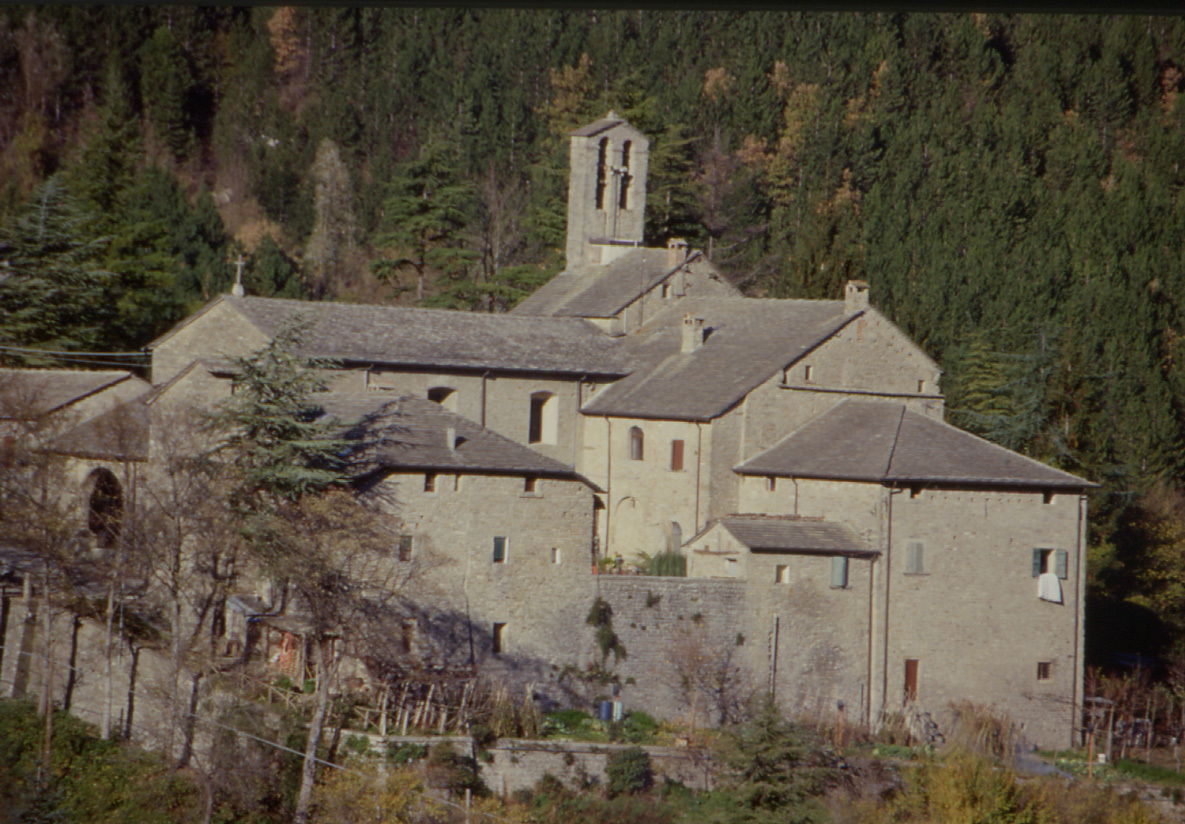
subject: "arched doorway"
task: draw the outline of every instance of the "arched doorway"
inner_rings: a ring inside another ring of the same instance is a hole
[[[122,522],[124,505],[122,488],[118,480],[112,472],[104,467],[93,471],[90,476],[91,488],[88,504],[87,528],[94,535],[100,548],[111,548],[119,537]]]

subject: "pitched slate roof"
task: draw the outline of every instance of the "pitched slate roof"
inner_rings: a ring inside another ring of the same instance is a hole
[[[644,293],[655,286],[685,263],[700,257],[702,253],[696,252],[677,266],[670,266],[668,250],[660,248],[637,248],[604,265],[590,265],[562,272],[554,277],[513,309],[511,314],[601,318],[612,317]]]
[[[774,445],[735,468],[739,474],[906,483],[931,483],[960,485],[1082,489],[1094,486],[1091,482],[1056,469],[965,432],[946,423],[909,410],[904,404],[847,399]]]
[[[146,395],[121,404],[73,428],[51,442],[48,448],[55,453],[97,460],[148,461],[151,430],[150,410]]]
[[[588,322],[575,318],[552,318],[329,302],[315,302],[272,298],[223,296],[218,299],[235,308],[265,335],[275,335],[285,323],[298,316],[310,322],[301,354],[347,361],[433,367],[512,370],[522,372],[557,372],[580,375],[616,376],[628,372],[616,342]]]
[[[719,297],[685,298],[657,315],[624,342],[636,371],[599,393],[582,411],[588,414],[703,421],[721,415],[741,400],[748,392],[832,336],[860,313],[845,314],[843,300],[784,300]],[[681,353],[682,319],[684,315],[704,318],[709,337],[696,351]]]
[[[0,373],[0,419],[31,419],[50,413],[117,384],[136,379],[130,372],[122,370],[74,370],[1,368]]]
[[[743,515],[726,516],[718,519],[718,523],[744,545],[754,551],[776,551],[833,554],[877,554],[845,526],[820,519],[789,516]]]
[[[591,123],[576,129],[569,133],[573,136],[588,137],[594,136],[613,127],[626,122],[624,119],[618,116],[611,110],[606,116]]]
[[[373,440],[368,461],[382,468],[480,472],[577,478],[577,474],[572,467],[554,460],[425,399],[407,396],[392,399],[387,395],[371,393],[326,393],[315,398],[324,411],[324,419],[338,421],[346,431],[347,437]],[[447,438],[450,427],[462,441],[454,448],[450,448]]]

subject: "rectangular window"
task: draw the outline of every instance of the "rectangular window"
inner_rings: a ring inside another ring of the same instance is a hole
[[[779,584],[786,584],[790,582],[789,565],[775,565],[775,582]]]
[[[804,365],[803,371],[804,381],[808,383],[812,382],[814,377],[814,371],[813,366],[808,364],[809,365]]]
[[[398,560],[403,561],[410,561],[412,556],[413,544],[413,535],[400,535],[398,545]]]
[[[1037,681],[1046,681],[1051,679],[1053,662],[1049,661],[1041,661],[1037,663]]]
[[[684,440],[676,439],[671,441],[671,458],[670,467],[671,471],[682,471],[684,468]]]
[[[906,563],[905,574],[916,575],[924,574],[924,546],[922,542],[914,542],[907,543],[906,552]]]
[[[1031,573],[1032,577],[1038,577],[1045,572],[1054,572],[1060,580],[1068,578],[1068,551],[1042,548],[1033,548],[1032,553],[1032,568]]]
[[[831,588],[847,588],[848,584],[849,560],[846,556],[836,556],[831,558]]]
[[[777,478],[774,476],[767,476],[765,479],[765,487],[767,492],[772,492],[776,491],[777,485]]]
[[[926,383],[924,379],[919,379],[917,382],[917,392],[922,395],[926,390]]]
[[[424,478],[423,490],[426,492],[436,492],[436,473],[425,473]]]
[[[538,478],[527,476],[529,477],[524,478],[524,485],[523,489],[524,493],[536,493],[538,490]]]
[[[493,545],[492,562],[496,564],[502,564],[506,562],[507,558],[507,538],[504,536],[495,536],[493,539]]]
[[[506,648],[506,632],[507,624],[503,622],[496,622],[492,624],[492,631],[491,635],[492,649],[493,654],[500,654],[504,652]]]
[[[410,653],[414,646],[416,623],[415,619],[404,619],[401,625],[400,645],[402,653]]]
[[[552,564],[559,564],[561,561],[561,553],[559,547],[552,547],[550,551],[550,559]]]

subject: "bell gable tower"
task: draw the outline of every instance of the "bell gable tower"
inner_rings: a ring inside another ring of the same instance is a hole
[[[629,250],[642,245],[644,226],[649,140],[626,121],[611,111],[605,117],[573,132],[570,141],[570,172],[568,196],[566,269],[572,271],[587,265],[605,264]]]

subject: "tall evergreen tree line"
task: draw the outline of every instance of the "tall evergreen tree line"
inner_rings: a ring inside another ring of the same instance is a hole
[[[94,266],[118,335],[58,333],[59,345],[117,339],[135,345],[230,282],[233,247],[206,187],[237,180],[274,228],[251,257],[248,289],[263,294],[400,298],[462,308],[504,310],[561,266],[568,131],[614,108],[652,137],[647,235],[656,244],[675,234],[704,249],[748,293],[777,297],[837,297],[848,277],[868,279],[874,302],[942,363],[951,418],[979,434],[1104,483],[1094,502],[1096,542],[1123,540],[1132,504],[1152,483],[1185,481],[1182,238],[1185,230],[1185,21],[1145,16],[723,12],[405,8],[206,8],[54,6],[0,9],[0,219],[11,230],[37,204],[42,181],[62,170],[74,195],[97,216],[72,249],[106,240]]]

